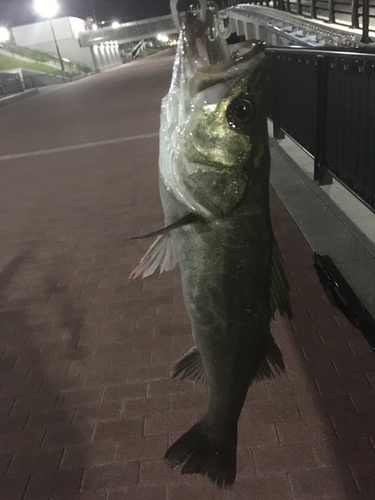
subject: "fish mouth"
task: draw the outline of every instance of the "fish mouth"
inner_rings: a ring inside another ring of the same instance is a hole
[[[189,84],[190,96],[194,97],[204,91],[223,83],[228,90],[247,72],[251,72],[260,62],[264,57],[265,42],[257,40],[252,40],[230,46],[225,41],[231,33],[224,28],[219,15],[219,8],[214,1],[203,2],[206,6],[205,14],[200,16],[192,12],[187,12],[183,32],[183,49],[190,68],[191,75]]]
[[[190,81],[189,86],[191,96],[194,96],[217,85],[225,84],[227,91],[240,79],[247,73],[252,72],[260,63],[264,58],[265,43],[257,40],[247,42],[237,46],[231,60],[203,67],[197,68],[193,76]]]

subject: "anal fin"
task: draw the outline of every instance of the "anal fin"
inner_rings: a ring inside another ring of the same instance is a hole
[[[282,354],[279,348],[275,342],[271,334],[269,334],[267,341],[268,345],[267,345],[264,358],[259,367],[254,379],[257,382],[262,380],[275,378],[276,375],[280,376],[285,370],[285,366]]]
[[[191,349],[181,358],[176,363],[172,368],[171,377],[174,378],[180,377],[181,380],[186,379],[190,380],[196,383],[200,383],[202,384],[207,383],[207,378],[202,362],[200,354],[195,346]]]

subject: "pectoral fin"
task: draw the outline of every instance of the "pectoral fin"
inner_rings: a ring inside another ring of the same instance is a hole
[[[175,252],[170,234],[166,233],[157,237],[157,238],[146,253],[136,268],[132,272],[129,277],[129,279],[134,279],[141,275],[144,278],[154,273],[158,266],[160,266],[160,274],[164,271],[168,271],[174,268],[177,262],[177,258]]]
[[[177,221],[159,230],[139,236],[129,238],[125,239],[129,241],[139,239],[145,239],[161,235],[168,233],[172,230],[178,228],[182,226],[196,222],[200,219],[199,216],[192,212],[186,215]]]
[[[292,318],[292,310],[289,295],[289,291],[290,289],[283,265],[283,260],[279,248],[275,239],[272,250],[271,265],[270,299],[270,306],[273,317],[277,308],[282,315],[287,314],[289,318]]]
[[[179,227],[196,222],[201,218],[193,213],[189,213],[179,220],[160,230],[137,237],[130,238],[127,240],[142,239],[157,236],[157,238],[143,257],[138,265],[129,276],[129,279],[134,279],[141,275],[144,278],[154,273],[158,266],[160,266],[160,273],[171,270],[177,265],[177,257],[173,245],[172,239],[169,232]]]

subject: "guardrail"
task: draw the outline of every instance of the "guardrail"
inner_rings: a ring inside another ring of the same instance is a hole
[[[336,16],[338,14],[342,14],[356,21],[357,27],[359,27],[359,18],[362,17],[363,11],[363,5],[367,2],[362,0],[283,0],[274,3],[276,8],[301,15],[308,15],[314,18],[321,17],[329,18],[330,22],[335,22]],[[373,10],[375,6],[374,0],[369,0],[368,3],[370,8],[369,17],[375,17]]]
[[[304,46],[315,48],[331,46],[340,47],[367,47],[367,45],[360,42],[361,35],[351,30],[344,30],[337,26],[318,23],[304,16],[297,16],[289,12],[256,5],[238,5],[240,6],[225,10],[231,20],[237,21],[240,20],[246,23],[248,22],[257,24],[266,28],[269,32],[274,33],[290,41],[293,45]]]
[[[7,73],[3,72],[5,73],[0,73],[0,96],[5,96],[11,94],[19,93],[24,91],[24,87],[20,77],[18,73],[11,72]]]
[[[314,158],[315,168],[314,177],[321,185],[331,182],[333,176],[349,189],[374,211],[375,207],[375,60],[373,54],[332,50],[270,48],[266,50],[270,81],[270,109],[269,116],[273,120],[275,137],[279,137],[283,130],[305,149]]]
[[[362,27],[363,33],[363,43],[367,43],[371,42],[368,33],[370,20],[375,18],[375,0],[275,0],[273,4],[275,8],[292,13],[300,15],[308,16],[314,19],[319,19],[328,20],[331,24],[341,20],[349,21],[354,29]],[[263,3],[264,0],[257,0],[249,3]],[[269,0],[264,2],[269,5]]]

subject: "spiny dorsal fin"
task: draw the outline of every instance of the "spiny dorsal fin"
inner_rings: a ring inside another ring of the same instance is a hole
[[[283,315],[287,314],[289,318],[292,318],[292,310],[289,295],[289,291],[290,289],[283,265],[283,259],[277,244],[275,239],[272,247],[271,266],[270,295],[270,306],[272,315],[273,317],[277,308],[282,316]]]
[[[180,377],[181,380],[186,379],[190,380],[196,383],[207,383],[207,378],[202,362],[200,354],[195,346],[191,349],[181,358],[176,363],[172,368],[171,377],[174,378]]]

